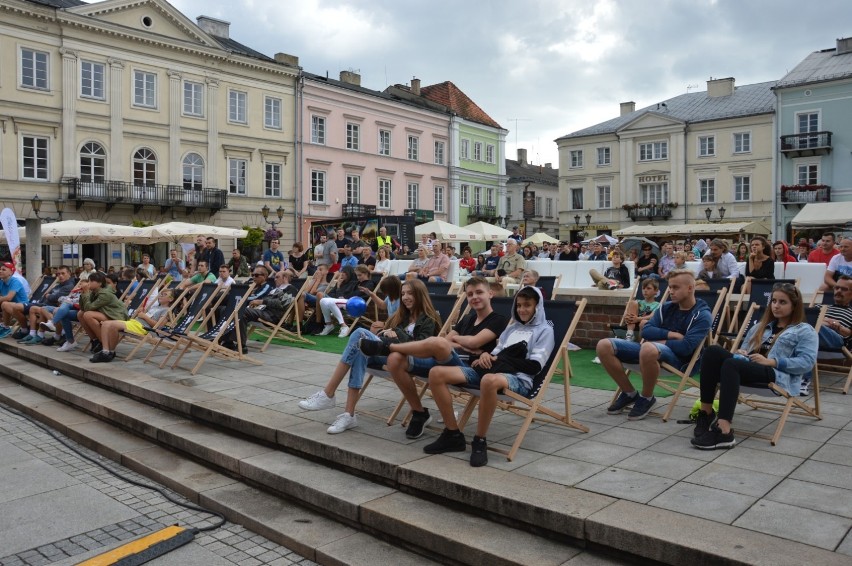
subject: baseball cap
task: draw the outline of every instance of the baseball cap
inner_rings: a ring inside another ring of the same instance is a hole
[[[13,272],[15,271],[15,264],[10,262],[2,262],[2,265],[8,269]]]

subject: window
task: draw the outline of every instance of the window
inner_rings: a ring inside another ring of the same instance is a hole
[[[390,130],[385,130],[379,129],[378,146],[378,155],[391,156],[391,134]]]
[[[183,177],[183,188],[187,190],[199,190],[203,188],[204,161],[200,155],[196,153],[189,153],[184,157],[182,165]]]
[[[408,159],[416,161],[419,159],[419,138],[415,136],[408,136]]]
[[[663,160],[668,159],[668,144],[665,140],[661,142],[641,143],[639,145],[640,161]]]
[[[667,183],[657,183],[653,184],[640,184],[640,196],[642,204],[663,204],[668,202],[667,193]]]
[[[698,153],[699,157],[715,156],[715,136],[698,136]]]
[[[22,170],[24,179],[39,180],[48,180],[48,145],[49,141],[47,137],[27,136],[22,136]]]
[[[597,204],[599,209],[608,209],[612,207],[611,200],[611,185],[598,185],[597,188]]]
[[[511,196],[506,195],[506,200],[506,211],[505,209],[507,219],[511,214],[512,208],[512,203]]]
[[[418,183],[408,183],[407,192],[407,208],[412,209],[417,209],[419,202],[419,187]]]
[[[104,149],[100,144],[93,142],[89,142],[84,145],[80,153],[80,178],[83,183],[105,183],[105,160],[106,154]]]
[[[326,171],[312,170],[311,173],[311,202],[316,203],[325,203],[326,199]]]
[[[480,142],[474,142],[473,153],[473,160],[477,161],[481,161],[482,159],[482,145],[484,145]]]
[[[441,141],[434,141],[434,163],[440,165],[444,165],[445,142]]]
[[[549,218],[553,218],[553,199],[551,198],[546,198],[545,201],[545,216]]]
[[[359,175],[346,174],[346,204],[360,204],[360,181],[361,179]]]
[[[101,100],[105,100],[105,66],[100,63],[85,61],[81,61],[81,96]]]
[[[203,84],[189,81],[184,81],[184,102],[183,111],[185,115],[202,117],[204,112],[203,101]]]
[[[280,98],[265,96],[264,99],[264,125],[266,128],[280,130],[282,129],[282,101]]]
[[[155,108],[157,103],[156,98],[156,74],[142,71],[134,71],[134,105],[142,107]]]
[[[800,185],[812,185],[819,184],[819,166],[816,164],[801,164],[796,166],[797,172],[797,183]]]
[[[486,162],[490,164],[495,163],[495,146],[489,143],[486,147]]]
[[[434,212],[439,213],[444,213],[444,186],[435,186],[434,191]]]
[[[796,115],[796,123],[797,133],[802,134],[815,132],[819,131],[819,112],[804,112]],[[819,140],[817,135],[798,138],[798,144],[799,148],[817,147]]]
[[[462,139],[460,147],[460,159],[469,159],[470,151],[470,139]]]
[[[734,133],[734,153],[747,153],[751,152],[751,136],[750,132],[743,132],[741,133]]]
[[[715,188],[715,179],[699,179],[699,203],[716,203]]]
[[[576,210],[584,208],[583,201],[583,188],[570,188],[571,193],[572,205],[572,209]]]
[[[583,150],[570,150],[570,168],[583,168]]]
[[[241,195],[245,195],[247,190],[246,184],[247,182],[247,161],[244,159],[236,159],[232,158],[228,160],[229,184],[229,194]]]
[[[486,205],[490,207],[492,207],[496,204],[494,202],[495,190],[492,188],[487,188],[486,191]]]
[[[609,147],[597,147],[597,162],[598,166],[607,166],[611,165],[611,151]]]
[[[482,186],[475,186],[473,192],[473,203],[472,201],[473,206],[477,207],[482,204]]]
[[[247,123],[246,105],[247,103],[247,93],[242,91],[230,90],[229,93],[229,107],[228,118],[230,122],[242,124]]]
[[[470,202],[470,187],[466,184],[462,184],[460,187],[460,205],[465,206],[469,206]]]
[[[391,180],[382,178],[379,181],[378,207],[387,209],[391,208]]]
[[[23,48],[21,51],[21,86],[25,87],[45,90],[49,90],[48,73],[49,53]]]
[[[542,197],[538,196],[540,197],[536,197],[535,204],[535,216],[539,216],[538,217],[542,216],[543,211],[542,206]]]
[[[281,189],[282,165],[278,163],[265,163],[265,189],[264,196],[269,197],[281,197]]]
[[[152,150],[145,148],[141,148],[134,153],[133,158],[133,179],[134,185],[151,186],[156,184],[156,174],[157,162],[156,157]]]
[[[750,176],[735,176],[734,179],[735,192],[734,199],[736,201],[751,201],[750,188]]]
[[[325,134],[326,130],[326,122],[325,117],[313,115],[311,123],[311,142],[315,144],[320,144],[324,145],[326,142],[326,138]]]
[[[359,124],[351,123],[346,123],[346,148],[352,150],[356,151],[360,149],[360,128]]]

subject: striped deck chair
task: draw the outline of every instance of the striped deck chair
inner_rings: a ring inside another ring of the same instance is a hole
[[[304,337],[301,333],[302,325],[301,314],[299,311],[299,303],[302,299],[310,282],[309,278],[303,281],[303,282],[292,302],[287,308],[280,320],[274,323],[261,319],[250,322],[248,328],[253,328],[254,332],[262,339],[266,340],[260,351],[265,352],[274,337],[293,342],[310,344],[314,345],[316,343]],[[291,323],[295,325],[295,330],[289,330],[284,326]],[[245,337],[246,342],[249,337]]]

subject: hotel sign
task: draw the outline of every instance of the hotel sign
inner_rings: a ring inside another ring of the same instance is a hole
[[[660,174],[661,175],[638,176],[638,183],[647,183],[668,182],[668,174]]]

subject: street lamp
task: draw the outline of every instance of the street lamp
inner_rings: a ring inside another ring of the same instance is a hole
[[[277,221],[268,219],[270,211],[269,205],[264,205],[261,210],[262,216],[265,221],[269,224],[271,224],[272,229],[276,229],[276,224],[281,222],[283,220],[284,212],[284,208],[280,205],[276,210],[276,212],[278,219]]]
[[[579,225],[580,220],[580,216],[579,214],[575,214],[574,217],[575,222],[575,226],[578,230],[580,227],[580,223]]]
[[[37,193],[31,200],[31,205],[36,218],[45,222],[61,221],[65,209],[66,201],[61,197],[55,201],[55,205],[58,216],[57,218],[39,216],[42,202]]]
[[[726,210],[723,206],[718,209],[719,219],[717,220],[712,220],[711,218],[713,210],[709,207],[705,209],[705,215],[708,222],[715,222],[713,223],[721,222],[724,218]]]

